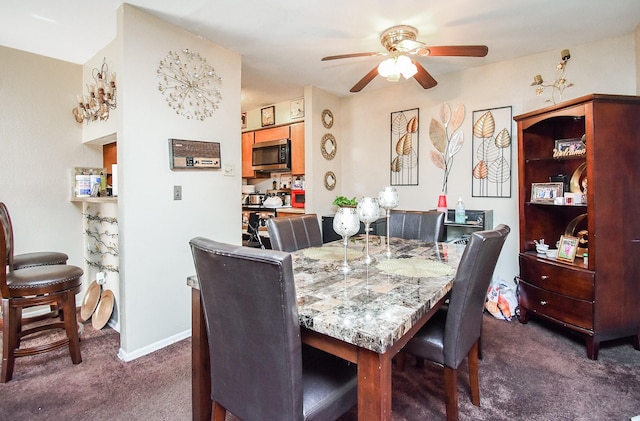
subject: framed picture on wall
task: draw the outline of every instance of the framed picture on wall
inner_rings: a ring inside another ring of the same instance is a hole
[[[261,109],[261,126],[263,127],[273,125],[275,124],[275,106],[269,106]]]

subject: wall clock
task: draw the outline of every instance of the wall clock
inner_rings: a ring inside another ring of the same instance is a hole
[[[170,51],[161,61],[156,73],[160,79],[158,90],[165,96],[167,104],[178,114],[190,119],[203,120],[211,116],[217,110],[222,99],[220,91],[221,79],[215,72],[214,68],[200,54],[187,49],[179,51]]]
[[[328,129],[330,129],[333,125],[333,116],[332,112],[328,109],[324,109],[321,114],[321,118],[323,126]]]

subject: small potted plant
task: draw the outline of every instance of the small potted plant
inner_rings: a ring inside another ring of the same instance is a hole
[[[355,197],[351,199],[350,199],[345,196],[337,196],[333,202],[333,206],[334,205],[340,208],[346,207],[350,207],[355,208],[357,205],[357,201]]]

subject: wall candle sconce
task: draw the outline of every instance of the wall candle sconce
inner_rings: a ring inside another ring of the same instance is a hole
[[[116,73],[110,73],[105,58],[100,69],[94,68],[92,72],[92,76],[95,82],[94,84],[87,84],[88,95],[76,96],[78,104],[72,111],[75,118],[78,123],[93,121],[98,119],[106,121],[109,117],[109,110],[117,108],[117,102]]]
[[[561,60],[556,67],[559,75],[553,84],[545,84],[541,75],[535,75],[534,80],[531,84],[531,86],[536,86],[536,95],[540,96],[543,93],[544,89],[548,87],[552,89],[550,102],[551,101],[555,104],[557,103],[555,95],[558,93],[558,101],[562,101],[562,94],[565,88],[573,86],[573,83],[568,83],[564,76],[564,72],[568,61],[571,58],[569,49],[565,49],[561,51]]]

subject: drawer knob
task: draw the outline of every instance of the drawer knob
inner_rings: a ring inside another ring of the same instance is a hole
[[[541,279],[544,280],[548,279],[548,276],[547,275],[543,275],[542,274]]]
[[[547,301],[543,300],[539,302],[541,303],[540,304],[544,306],[548,303]]]

